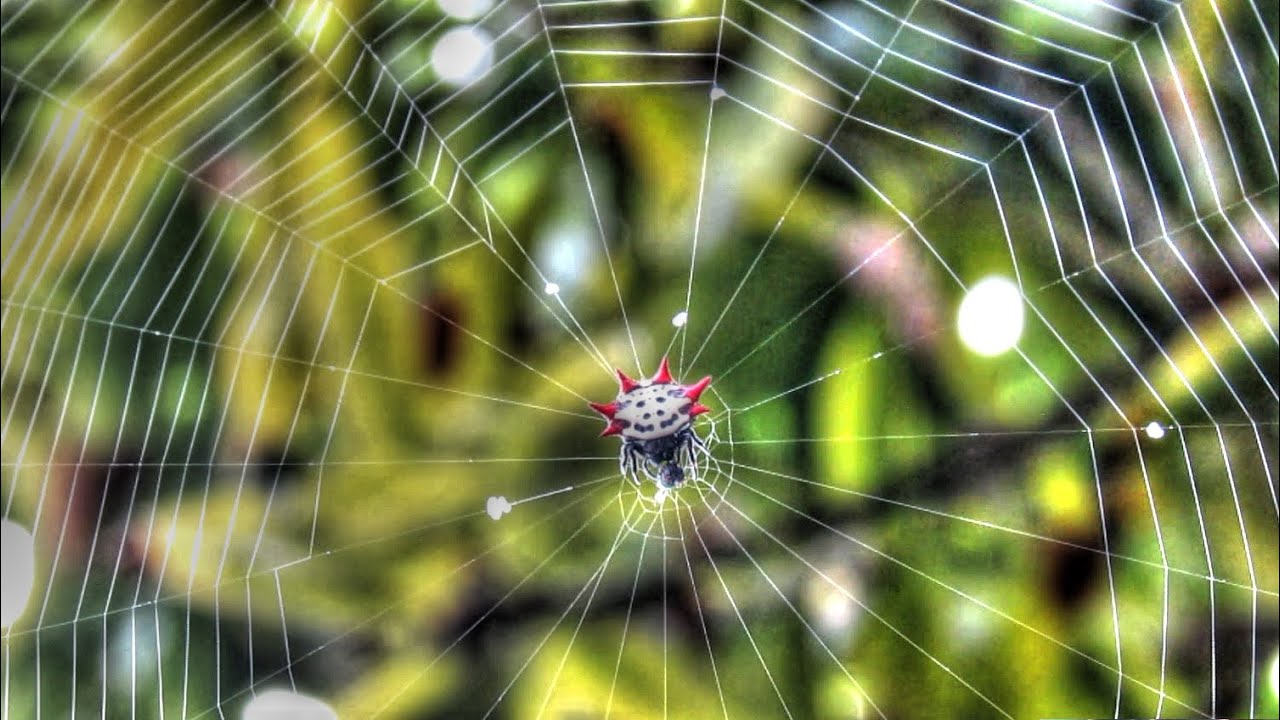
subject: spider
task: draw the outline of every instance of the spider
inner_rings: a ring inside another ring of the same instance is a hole
[[[673,381],[667,361],[664,357],[656,374],[651,379],[636,381],[617,370],[620,390],[614,401],[608,404],[588,403],[609,422],[600,436],[620,435],[622,439],[619,461],[622,474],[638,484],[641,470],[664,490],[675,489],[685,483],[685,466],[694,467],[696,449],[706,449],[702,441],[693,430],[692,423],[697,415],[709,412],[709,408],[698,403],[698,399],[713,379],[708,375],[693,385],[685,386]]]

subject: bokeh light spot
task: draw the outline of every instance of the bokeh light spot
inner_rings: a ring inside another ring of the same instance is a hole
[[[440,7],[447,15],[460,20],[471,20],[479,17],[489,11],[492,6],[491,0],[440,0]]]
[[[337,713],[325,703],[313,697],[285,690],[271,690],[258,695],[245,706],[242,720],[337,720]]]
[[[25,528],[9,520],[4,520],[0,525],[0,627],[8,628],[17,620],[27,606],[34,584],[35,557],[34,548],[34,538]]]
[[[491,38],[483,30],[470,26],[462,26],[450,30],[442,35],[432,50],[431,57],[432,66],[438,76],[444,81],[458,85],[467,83],[484,73],[491,66],[492,57],[490,47]]]
[[[1269,684],[1273,699],[1280,699],[1280,648],[1272,656],[1271,662],[1269,666]]]
[[[1016,284],[1003,276],[990,276],[980,280],[969,289],[961,303],[958,314],[958,329],[962,342],[977,354],[989,357],[1004,353],[1016,345],[1021,336],[1024,319],[1024,310],[1020,292]]]

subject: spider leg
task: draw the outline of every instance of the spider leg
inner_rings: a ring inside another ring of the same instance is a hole
[[[622,476],[630,478],[632,473],[632,459],[630,449],[624,444],[619,453],[619,468]]]
[[[696,434],[690,430],[686,430],[681,443],[681,451],[684,457],[684,462],[689,471],[690,482],[696,482],[698,479],[698,472],[697,459],[695,453],[695,448],[702,447],[701,443]]]
[[[623,446],[620,456],[620,464],[623,475],[631,480],[635,485],[639,486],[642,484],[638,476],[639,469],[639,464],[642,460],[639,450],[628,444]]]
[[[688,441],[690,445],[697,448],[697,449],[706,450],[707,448],[702,438],[690,429],[688,432]]]

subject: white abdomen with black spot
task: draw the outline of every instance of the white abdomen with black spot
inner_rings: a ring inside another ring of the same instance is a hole
[[[622,426],[621,434],[623,438],[644,441],[670,436],[690,424],[692,418],[690,411],[695,402],[686,395],[684,387],[674,382],[643,385],[619,394],[616,399],[617,410],[614,419]]]

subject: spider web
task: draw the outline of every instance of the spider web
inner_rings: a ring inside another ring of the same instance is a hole
[[[837,717],[1274,716],[1277,627],[1277,9],[1273,3],[1058,3],[501,0],[463,21],[426,2],[81,4],[31,1],[3,5],[3,518],[34,536],[34,592],[2,639],[5,716],[234,717],[281,690],[322,698],[342,716]],[[586,402],[611,396],[613,367],[648,376],[666,353],[679,379],[713,375],[698,481],[664,497],[625,482]],[[1028,318],[1022,342],[1000,358],[975,357],[957,339],[955,307],[980,278],[995,274],[1013,280]],[[432,57],[444,36],[470,26],[475,58]],[[445,62],[472,59],[482,70],[457,84],[440,79]],[[5,587],[21,572],[6,525]]]

